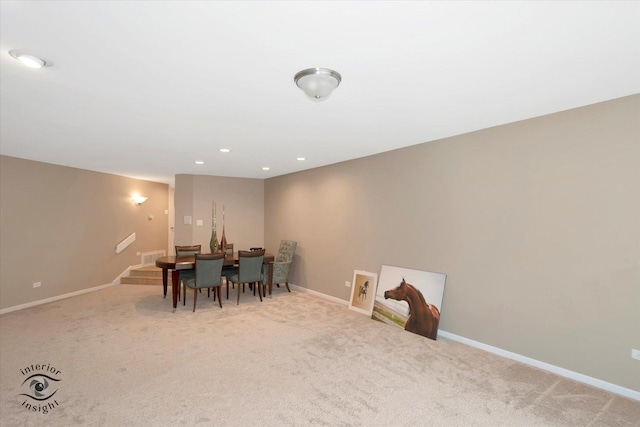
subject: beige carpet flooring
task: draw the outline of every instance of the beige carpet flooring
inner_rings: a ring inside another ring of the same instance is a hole
[[[196,425],[245,426],[640,426],[640,403],[442,338],[435,342],[372,320],[343,306],[305,293],[275,290],[273,297],[262,302],[246,292],[237,307],[234,300],[223,300],[223,309],[202,293],[195,314],[191,310],[193,293],[187,294],[187,305],[172,313],[170,299],[162,299],[160,287],[122,285],[0,316],[0,426],[192,426]],[[58,405],[46,413],[25,408],[24,368],[33,364],[48,364],[59,370],[54,398]]]

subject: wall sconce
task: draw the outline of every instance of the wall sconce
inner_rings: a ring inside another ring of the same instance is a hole
[[[132,196],[132,200],[135,204],[139,206],[143,203],[149,198],[136,194]]]
[[[44,59],[37,55],[31,52],[13,49],[8,52],[12,57],[20,62],[24,65],[28,67],[37,69],[45,67],[50,67],[53,65],[52,61]]]

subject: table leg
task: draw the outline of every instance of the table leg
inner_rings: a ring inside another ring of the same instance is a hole
[[[163,268],[162,271],[162,278],[163,284],[164,298],[166,298],[167,294],[168,285],[167,281],[168,277],[168,272],[166,268]]]
[[[172,286],[173,308],[173,312],[175,313],[177,305],[177,299],[179,291],[179,272],[176,270],[172,270]]]
[[[269,291],[269,295],[270,297],[272,293],[273,271],[273,262],[269,262],[271,263],[268,263],[268,283]]]

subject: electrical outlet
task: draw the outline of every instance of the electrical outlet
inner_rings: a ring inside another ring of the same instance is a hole
[[[34,283],[33,284],[33,288],[37,288],[41,286],[42,283],[40,282],[36,282]]]
[[[345,287],[351,287],[351,283],[349,281],[345,281]]]
[[[631,356],[633,359],[640,360],[640,350],[636,349],[632,349],[631,352]]]

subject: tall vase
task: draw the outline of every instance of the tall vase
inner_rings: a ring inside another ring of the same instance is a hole
[[[219,245],[216,232],[216,204],[214,200],[212,203],[212,233],[210,243],[210,249],[211,253],[216,253],[219,249]]]
[[[223,228],[222,235],[220,241],[220,247],[221,251],[225,252],[226,251],[227,241],[225,235],[225,228],[223,223]]]
[[[211,239],[210,243],[210,247],[211,253],[215,253],[219,251],[219,245],[215,228],[213,226]]]

